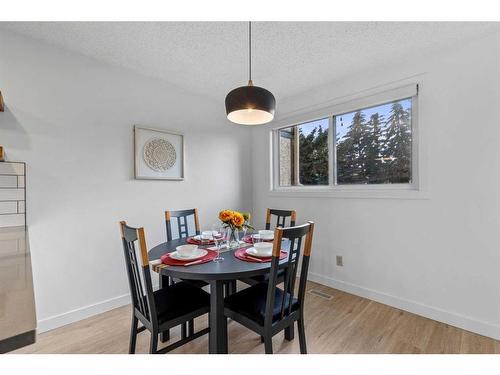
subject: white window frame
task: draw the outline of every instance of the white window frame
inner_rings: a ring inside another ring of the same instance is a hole
[[[270,133],[271,165],[271,179],[270,194],[274,196],[291,197],[328,197],[351,198],[378,198],[427,199],[427,194],[423,186],[423,181],[421,177],[420,137],[418,115],[418,100],[419,84],[413,83],[407,85],[376,92],[369,95],[360,96],[313,111],[304,111],[282,119],[276,122]],[[412,181],[406,184],[351,184],[340,185],[335,183],[336,167],[335,159],[336,149],[334,117],[361,109],[371,107],[409,98],[412,100],[411,119],[412,132],[411,169]],[[279,130],[322,119],[328,119],[329,123],[328,134],[329,160],[329,184],[313,186],[294,186],[284,187],[279,185]]]

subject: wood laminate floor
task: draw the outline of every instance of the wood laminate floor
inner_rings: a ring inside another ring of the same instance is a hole
[[[307,292],[305,313],[308,353],[478,353],[500,353],[500,341],[485,337],[360,297],[314,283],[309,282],[307,287],[334,296],[329,300]],[[18,350],[14,353],[127,353],[131,315],[131,306],[126,306],[38,335],[36,344]],[[229,353],[248,353],[257,354],[264,353],[264,347],[257,335],[233,321],[228,321]],[[273,338],[274,353],[299,353],[297,332],[292,342],[285,341],[281,333]],[[208,353],[208,338],[206,335],[172,352],[173,353]],[[138,335],[137,344],[137,353],[147,353],[150,335],[146,330]],[[198,318],[195,323],[197,328],[207,327],[207,318]],[[171,341],[178,339],[181,330],[177,327],[171,334]]]

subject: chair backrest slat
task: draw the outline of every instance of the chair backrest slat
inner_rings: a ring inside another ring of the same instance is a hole
[[[128,251],[129,261],[131,266],[130,268],[132,272],[132,277],[134,284],[133,290],[130,292],[135,295],[136,301],[136,305],[138,309],[144,316],[148,318],[149,311],[148,310],[144,300],[144,291],[142,283],[141,278],[139,267],[137,262],[137,258],[135,250],[135,247],[133,243],[129,243],[125,245],[128,247]]]
[[[266,215],[266,227],[265,225],[266,230],[271,230],[271,224],[272,216],[276,216],[276,227],[286,227],[287,218],[290,218],[290,227],[294,227],[296,219],[296,210],[270,209],[268,207]]]
[[[166,229],[167,233],[167,240],[169,241],[173,240],[172,225],[172,218],[175,218],[177,222],[178,238],[185,238],[191,235],[189,232],[188,217],[194,216],[195,234],[200,235],[200,227],[198,214],[198,210],[196,209],[190,209],[173,211],[165,210]]]
[[[288,288],[284,291],[290,295],[290,302],[294,298],[295,294],[295,285],[299,263],[300,254],[300,250],[302,246],[302,241],[303,237],[298,237],[300,238],[296,238],[293,245],[290,245],[289,256],[289,264],[291,264],[291,269],[289,273],[290,275]],[[291,302],[288,305],[288,315],[291,311]]]
[[[284,269],[285,273],[283,289],[283,293],[284,297],[281,302],[280,309],[280,317],[282,318],[292,312],[292,303],[295,296],[302,308],[305,295],[305,287],[307,279],[308,266],[311,249],[314,226],[314,222],[309,222],[301,226],[286,228],[276,228],[274,238],[273,252],[266,304],[265,321],[265,325],[272,324],[273,314],[273,308],[275,304],[275,288],[277,287],[278,273],[280,269]],[[282,245],[282,239],[287,239],[289,244],[287,260],[281,263],[279,259]],[[298,270],[299,260],[302,259],[302,265],[299,284],[299,289],[297,294],[295,294],[295,286]],[[303,247],[302,257],[301,253]]]
[[[144,232],[143,228],[134,228],[127,226],[124,220],[120,223],[126,266],[133,306],[147,319],[153,324],[157,324],[156,319],[156,308],[154,301],[147,249]],[[135,244],[136,240],[139,245],[140,260],[138,259]]]

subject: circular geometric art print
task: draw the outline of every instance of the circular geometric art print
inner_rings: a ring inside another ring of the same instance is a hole
[[[164,139],[160,138],[152,138],[145,143],[143,153],[143,158],[148,167],[155,171],[160,172],[164,172],[170,168],[175,164],[177,156],[176,151],[173,145],[168,141]]]

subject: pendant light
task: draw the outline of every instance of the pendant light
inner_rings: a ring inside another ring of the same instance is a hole
[[[251,74],[251,22],[249,22],[249,80],[247,86],[241,86],[229,92],[225,99],[225,104],[227,117],[231,122],[244,125],[258,125],[267,123],[273,120],[275,111],[276,102],[272,93],[264,88],[253,85]]]

